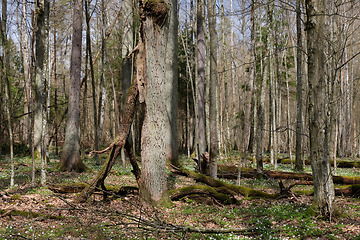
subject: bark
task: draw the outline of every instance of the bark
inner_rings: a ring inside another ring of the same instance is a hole
[[[334,200],[335,196],[330,164],[329,151],[329,116],[327,115],[329,110],[328,96],[326,95],[327,89],[327,84],[325,66],[326,56],[325,58],[326,45],[326,41],[325,37],[326,33],[325,27],[326,3],[324,0],[308,0],[305,2],[306,6],[307,22],[306,22],[308,57],[308,71],[309,93],[309,103],[308,107],[309,115],[310,149],[310,154],[312,170],[314,181],[314,198],[312,206],[313,213],[327,216],[331,219],[334,209]]]
[[[197,3],[197,62],[197,86],[198,102],[197,100],[198,108],[198,136],[199,152],[199,156],[205,153],[206,149],[206,139],[205,116],[205,59],[205,40],[203,22],[203,14],[204,10],[202,1],[198,0]]]
[[[301,172],[304,168],[302,158],[302,101],[302,38],[301,15],[301,9],[300,0],[296,0],[296,27],[297,37],[296,60],[296,69],[297,89],[296,87],[297,95],[297,110],[296,133],[296,148],[295,169]]]
[[[99,150],[99,141],[98,122],[98,115],[96,103],[96,91],[95,82],[94,69],[93,65],[96,60],[96,58],[93,62],[92,55],[91,41],[90,30],[90,20],[89,5],[89,1],[85,0],[85,13],[87,29],[86,30],[86,48],[88,53],[90,66],[90,71],[92,90],[93,111],[94,115],[93,117],[94,125],[94,150]],[[95,158],[95,162],[99,164],[99,158],[96,154]]]
[[[98,115],[98,132],[99,140],[101,140],[102,133],[103,129],[103,125],[105,116],[105,109],[107,97],[105,86],[105,66],[106,44],[106,35],[105,37],[106,31],[106,19],[105,10],[106,12],[104,0],[102,0],[101,3],[101,72],[99,85],[100,91],[99,90]],[[96,164],[100,164],[99,160]]]
[[[2,0],[2,8],[1,31],[1,42],[3,52],[3,56],[1,64],[2,69],[1,70],[1,81],[4,82],[5,88],[5,107],[8,129],[9,135],[10,157],[11,165],[10,188],[14,188],[14,178],[15,174],[14,161],[14,141],[12,121],[11,111],[10,107],[12,106],[11,102],[10,89],[10,83],[8,73],[10,66],[9,49],[7,35],[7,0]]]
[[[134,61],[133,57],[129,58],[127,57],[130,52],[134,46],[134,41],[133,37],[134,33],[133,24],[134,13],[133,8],[133,0],[124,0],[123,2],[121,11],[122,27],[122,68],[121,76],[122,80],[121,87],[122,97],[121,106],[123,111],[125,103],[127,92],[131,84],[133,73],[133,61]],[[123,150],[121,154],[122,156],[122,161],[124,167],[126,163],[125,160],[125,153]],[[119,109],[116,110],[119,111]]]
[[[167,191],[166,162],[168,146],[173,146],[172,141],[176,141],[177,137],[172,130],[172,124],[177,124],[176,114],[177,96],[177,63],[176,59],[177,51],[177,1],[164,1],[144,2],[140,1],[141,17],[141,35],[144,46],[143,63],[144,61],[144,87],[143,91],[139,91],[139,98],[144,100],[145,106],[145,117],[142,130],[141,141],[141,152],[142,164],[141,175],[140,194],[144,200],[154,205],[169,205],[170,201]]]
[[[44,186],[46,179],[45,173],[46,155],[46,147],[45,138],[47,126],[47,93],[46,89],[48,77],[48,56],[49,20],[49,1],[47,0],[37,1],[36,10],[36,34],[35,36],[36,40],[35,51],[35,103],[34,132],[34,147],[40,155],[41,159],[41,182]]]
[[[30,106],[30,93],[31,89],[30,88],[31,84],[30,81],[31,79],[29,74],[30,72],[30,66],[29,59],[30,61],[29,48],[29,42],[26,24],[27,4],[25,0],[22,0],[22,4],[21,25],[21,32],[20,36],[21,40],[21,51],[23,64],[23,68],[25,87],[24,111],[25,114],[30,112],[29,109],[30,109],[29,104]],[[30,145],[31,137],[32,136],[30,126],[30,117],[31,117],[28,113],[24,118],[24,132],[23,130],[25,144],[26,143]]]
[[[81,74],[81,66],[82,44],[82,0],[74,0],[73,21],[73,34],[72,43],[71,60],[70,79],[69,98],[68,113],[65,136],[65,141],[63,147],[63,152],[61,157],[59,169],[62,170],[81,172],[87,170],[80,157],[79,135],[80,117],[80,96]]]
[[[209,110],[210,120],[210,149],[209,153],[210,157],[209,162],[209,175],[214,178],[217,178],[217,156],[218,152],[217,123],[217,110],[216,106],[217,94],[217,49],[216,24],[216,17],[215,13],[216,5],[215,0],[207,2],[208,12],[210,39],[210,94],[209,98],[210,104]]]

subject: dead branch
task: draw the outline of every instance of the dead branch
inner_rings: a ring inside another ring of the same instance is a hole
[[[109,155],[103,166],[91,183],[77,196],[76,201],[79,202],[85,202],[94,192],[97,187],[100,186],[105,190],[104,181],[111,169],[122,148],[124,147],[129,134],[130,128],[133,118],[135,111],[136,104],[138,97],[138,86],[137,81],[136,78],[130,87],[128,93],[125,107],[123,117],[121,120],[119,132],[118,136],[114,142]]]

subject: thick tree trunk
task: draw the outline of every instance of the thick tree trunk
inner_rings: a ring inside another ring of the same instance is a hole
[[[81,73],[82,38],[82,0],[74,0],[73,23],[73,33],[72,44],[71,61],[70,80],[69,97],[68,114],[66,127],[65,140],[63,147],[63,152],[61,157],[59,169],[62,170],[82,172],[86,169],[80,157],[79,135],[80,115],[80,95]]]
[[[306,0],[306,7],[307,21],[306,23],[308,55],[308,71],[309,93],[309,106],[308,104],[309,116],[310,148],[310,154],[314,186],[314,198],[312,208],[315,214],[326,215],[331,218],[334,211],[334,199],[335,195],[333,181],[331,173],[329,153],[329,115],[328,117],[329,106],[327,92],[327,83],[325,67],[326,33],[325,28],[326,4],[326,0]]]
[[[146,109],[141,138],[141,154],[142,162],[140,192],[141,196],[148,202],[154,205],[169,205],[170,201],[167,190],[166,161],[167,150],[177,136],[172,136],[172,124],[177,124],[177,121],[173,112],[178,110],[173,104],[177,104],[177,74],[176,70],[177,38],[177,1],[168,1],[140,2],[142,25],[141,34],[144,46],[143,54],[144,60],[144,84],[143,89],[139,89],[139,98],[145,102]],[[174,121],[171,125],[169,121]]]

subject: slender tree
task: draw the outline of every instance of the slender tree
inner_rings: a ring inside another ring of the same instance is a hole
[[[302,38],[301,15],[301,9],[300,0],[296,0],[296,30],[297,35],[296,40],[297,38],[296,63],[296,68],[297,90],[297,111],[296,132],[296,150],[295,169],[301,172],[304,168],[302,158]]]
[[[197,0],[197,16],[196,14],[197,22],[197,86],[198,102],[197,100],[198,108],[198,136],[199,154],[198,158],[200,159],[203,154],[205,153],[206,149],[206,139],[205,116],[205,48],[205,39],[203,21],[204,9],[202,0]]]
[[[73,34],[72,41],[71,62],[70,77],[69,98],[68,113],[65,136],[65,140],[59,168],[61,170],[66,170],[70,171],[73,170],[80,172],[87,170],[80,157],[79,135],[80,117],[80,95],[81,73],[82,38],[82,0],[74,0],[73,11]]]
[[[217,120],[217,109],[216,105],[217,97],[217,47],[216,24],[216,11],[215,13],[216,5],[216,0],[212,0],[207,3],[208,11],[209,28],[210,38],[210,92],[209,96],[210,104],[209,110],[210,120],[210,148],[209,171],[209,175],[214,178],[217,178],[217,155],[218,151]]]

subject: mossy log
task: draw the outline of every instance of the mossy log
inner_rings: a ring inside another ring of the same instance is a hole
[[[264,170],[262,176],[268,176],[269,178],[280,179],[289,179],[305,181],[312,181],[313,179],[311,174],[305,173],[286,172],[270,170]],[[237,172],[239,167],[232,165],[222,165],[224,166],[219,166],[218,171],[218,178],[236,179],[238,175]],[[333,176],[333,180],[335,184],[360,184],[360,177],[340,176]],[[253,178],[260,177],[256,170],[252,168],[241,168],[241,177],[248,178]]]
[[[177,201],[185,197],[196,195],[203,195],[208,196],[223,204],[227,205],[228,204],[232,204],[237,202],[236,198],[226,189],[222,188],[214,188],[210,186],[204,185],[192,185],[194,186],[190,186],[182,188],[169,191],[170,199],[173,201]]]
[[[338,188],[335,188],[335,195],[340,196],[347,196],[356,197],[360,197],[360,184],[354,184],[352,185],[348,185],[342,186]]]
[[[224,188],[228,191],[230,191],[243,196],[247,198],[249,197],[260,198],[274,199],[278,198],[282,196],[279,192],[279,194],[271,194],[261,191],[242,186],[238,186],[231,184],[226,183],[220,180],[217,180],[203,174],[192,171],[182,168],[181,169],[177,168],[178,169],[173,169],[173,172],[182,175],[189,177],[196,180],[196,181],[204,183],[212,187],[217,188]]]
[[[47,185],[48,189],[56,193],[76,193],[80,192],[84,189],[90,185],[86,183],[66,183],[64,184],[59,184]],[[108,192],[112,192],[121,196],[138,191],[138,187],[134,186],[123,186],[119,187],[117,186],[105,185],[105,187]],[[97,191],[95,188],[95,192],[102,192],[102,191],[98,189]]]
[[[116,159],[119,155],[124,146],[126,151],[130,147],[125,147],[127,140],[135,111],[136,104],[138,97],[138,87],[136,77],[133,82],[128,91],[127,98],[124,111],[123,116],[120,123],[119,133],[115,141],[106,149],[103,151],[94,152],[97,154],[106,152],[110,150],[111,151],[107,159],[101,169],[91,183],[76,197],[75,202],[85,202],[94,192],[97,187],[101,186],[103,190],[107,190],[104,185],[104,181],[111,169]],[[136,176],[136,180],[140,182],[140,176]],[[134,173],[138,174],[139,172],[135,169]],[[129,153],[130,158],[134,154]]]
[[[35,218],[52,219],[61,219],[64,217],[60,216],[56,216],[43,214],[39,214],[34,212],[29,211],[25,211],[4,209],[0,209],[0,217],[13,216],[20,216],[28,218]]]
[[[354,161],[342,160],[338,160],[337,163],[336,162],[338,168],[360,168],[360,161]],[[278,161],[279,164],[291,164],[291,162],[289,158],[279,158]],[[306,165],[310,165],[311,164],[309,159],[306,159],[305,162]],[[334,161],[331,161],[331,165],[335,164],[334,163]],[[293,163],[295,163],[294,160]]]

